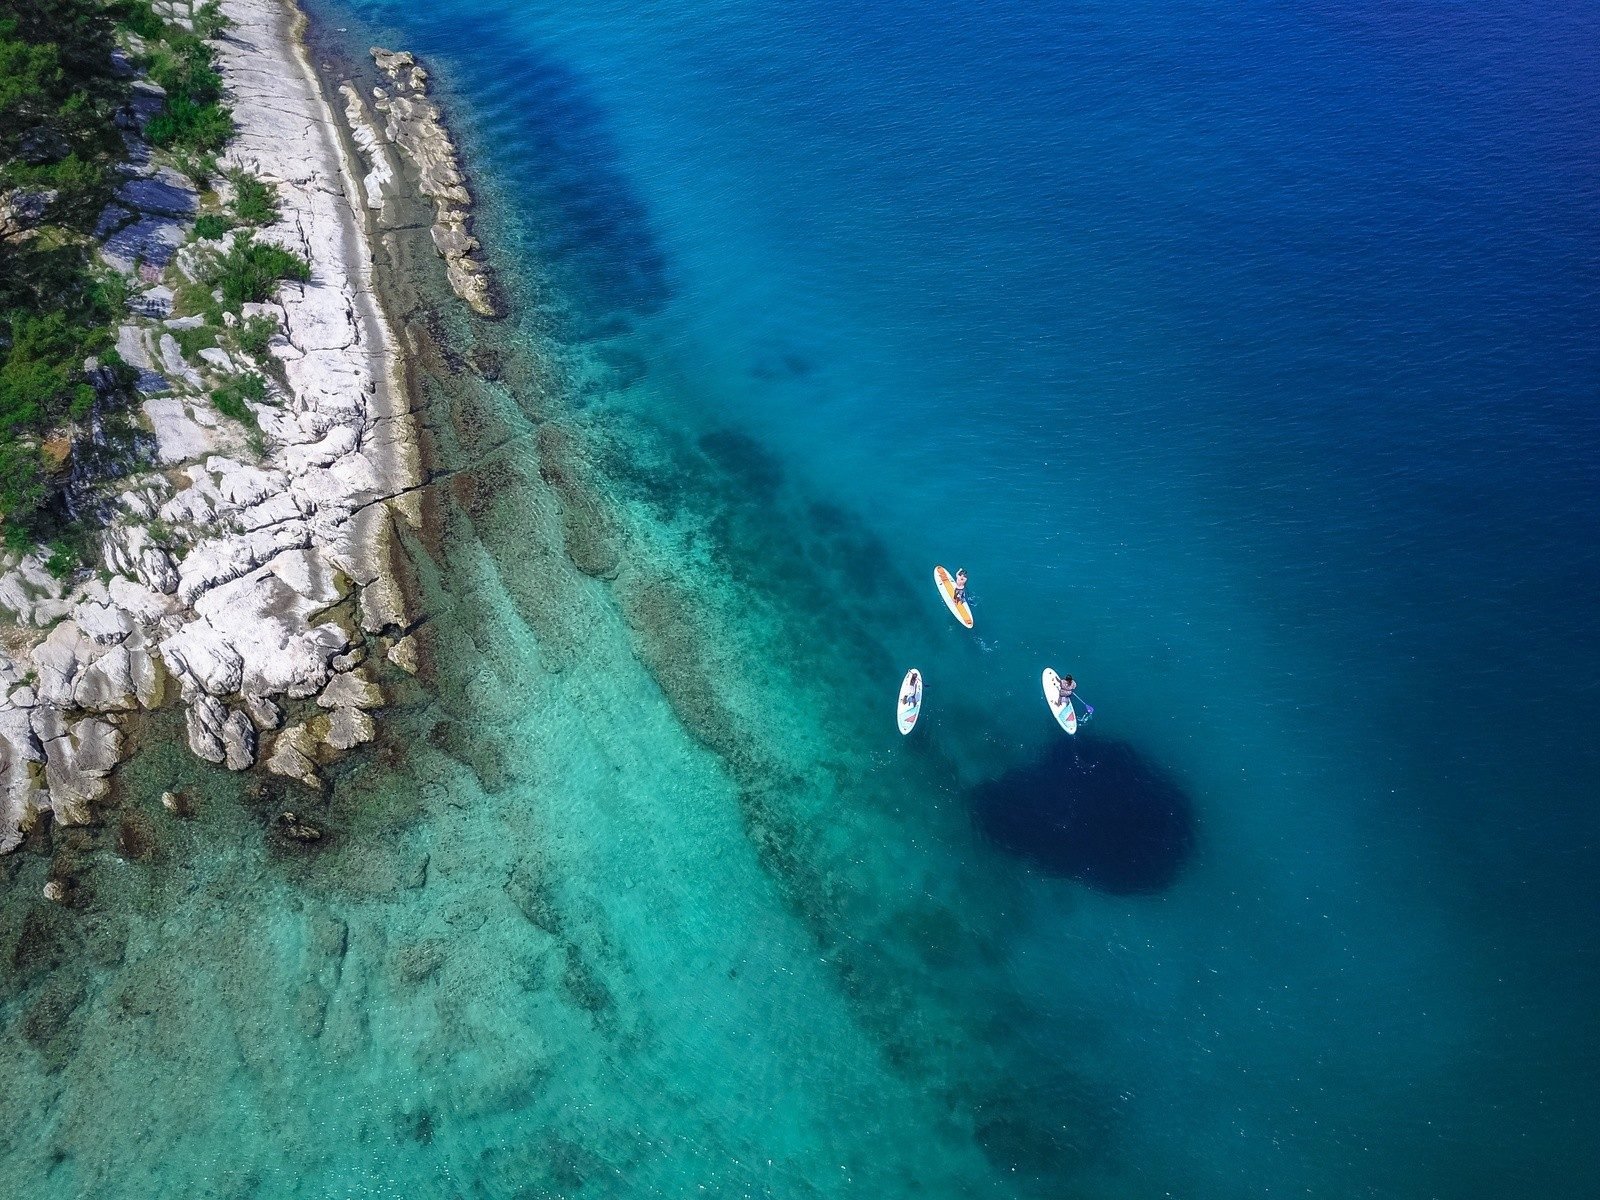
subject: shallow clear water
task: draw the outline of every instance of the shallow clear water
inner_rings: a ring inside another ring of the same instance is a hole
[[[138,907],[27,944],[92,948],[88,968],[44,953],[6,1003],[21,1022],[50,988],[78,1000],[7,1047],[0,1169],[50,1195],[674,1195],[1493,1196],[1590,1191],[1600,949],[1591,610],[1600,449],[1595,14],[1571,7],[1080,5],[501,5],[461,2],[319,8],[326,29],[416,50],[434,69],[487,204],[482,229],[520,310],[494,337],[509,366],[461,434],[434,597],[440,696],[398,691],[401,749],[351,771],[326,811],[335,844],[309,860],[262,850],[259,815],[219,778],[197,824],[161,836],[163,861],[95,868]],[[1098,715],[1070,744],[1054,728],[1036,690],[1045,663],[1075,672]],[[971,571],[977,630],[956,629],[928,585],[933,561]],[[925,717],[910,739],[893,733],[893,688],[910,664],[926,672]],[[191,762],[144,762],[152,795]]]

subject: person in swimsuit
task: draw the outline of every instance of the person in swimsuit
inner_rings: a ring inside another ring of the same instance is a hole
[[[963,567],[958,569],[954,577],[953,599],[959,604],[967,604],[966,588],[967,575]]]
[[[917,690],[921,686],[920,672],[913,671],[907,681],[905,689],[900,699],[901,706],[908,709],[916,707],[918,703]]]
[[[1058,704],[1065,706],[1070,702],[1076,686],[1074,677],[1069,674],[1059,679],[1059,687]]]

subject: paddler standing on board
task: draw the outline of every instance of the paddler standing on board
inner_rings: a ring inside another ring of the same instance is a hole
[[[957,604],[968,604],[966,592],[967,574],[963,568],[958,568],[953,579],[953,598]]]

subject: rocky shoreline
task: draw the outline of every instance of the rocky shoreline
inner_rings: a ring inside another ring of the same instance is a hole
[[[380,230],[399,227],[388,200],[405,185],[433,205],[435,215],[430,232],[436,250],[445,263],[449,287],[480,317],[501,317],[505,310],[490,270],[480,254],[481,245],[471,231],[473,203],[459,155],[437,106],[427,97],[428,72],[408,53],[373,47],[369,53],[389,85],[372,87],[370,102],[351,80],[340,84],[347,124],[368,167],[363,190]],[[396,166],[396,152],[411,169],[405,172]],[[384,118],[381,124],[373,117],[373,108]]]
[[[365,172],[345,153],[337,117],[317,83],[301,39],[304,17],[286,0],[222,0],[232,26],[214,42],[237,124],[224,165],[244,167],[277,189],[280,218],[260,234],[311,263],[308,282],[283,282],[275,299],[245,311],[275,318],[280,329],[269,345],[275,382],[270,402],[250,405],[260,435],[219,417],[206,398],[206,387],[240,369],[219,349],[186,357],[175,336],[191,318],[171,318],[173,270],[182,271],[198,202],[193,188],[130,134],[129,177],[103,224],[103,260],[130,277],[133,292],[118,348],[138,373],[138,417],[155,449],[142,469],[124,479],[100,537],[103,567],[96,576],[59,581],[46,571],[43,550],[0,558],[0,853],[14,848],[46,813],[64,825],[90,823],[128,746],[136,712],[179,703],[193,753],[237,771],[259,767],[319,789],[319,766],[374,737],[384,695],[373,668],[380,657],[403,671],[417,671],[416,627],[393,563],[397,531],[420,529],[422,472],[397,343],[373,288],[369,223],[379,224],[385,199],[409,188],[435,204],[434,240],[454,291],[480,316],[498,315],[493,284],[469,230],[470,198],[437,109],[422,95],[427,74],[407,55],[373,52],[394,89],[372,89],[381,128],[352,84],[341,88],[349,134],[367,161]],[[188,4],[166,5],[168,19],[185,20]]]

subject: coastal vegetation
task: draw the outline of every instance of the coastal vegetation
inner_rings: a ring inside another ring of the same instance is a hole
[[[93,267],[91,229],[111,190],[111,168],[124,149],[115,119],[128,100],[128,82],[115,71],[112,57],[118,29],[143,23],[149,8],[108,4],[92,0],[7,0],[0,8],[0,514],[8,545],[24,544],[49,530],[45,512],[52,490],[52,474],[60,467],[71,440],[59,431],[64,424],[85,419],[97,401],[97,388],[118,382],[121,373],[96,374],[88,363],[111,348],[110,323],[122,301],[120,286]]]
[[[0,0],[0,532],[11,550],[41,543],[54,548],[52,570],[75,561],[69,547],[92,545],[65,503],[75,449],[97,425],[126,424],[138,374],[114,349],[129,297],[128,278],[100,264],[95,252],[117,198],[128,131],[141,128],[144,140],[203,191],[189,240],[200,244],[188,270],[167,269],[177,311],[202,318],[199,327],[173,328],[173,339],[187,360],[215,348],[271,370],[269,346],[279,327],[271,315],[241,315],[243,305],[271,300],[281,280],[310,278],[304,258],[254,236],[280,216],[275,187],[243,170],[220,172],[215,158],[234,130],[214,52],[207,42],[229,24],[215,0],[193,9],[192,31],[160,18],[147,0]],[[266,400],[265,378],[253,370],[226,381],[212,396],[217,410],[255,429],[248,404]],[[135,259],[131,273],[150,282],[152,268]],[[209,190],[226,181],[226,206]]]
[[[233,127],[211,51],[201,37],[160,20],[146,0],[5,0],[0,5],[0,516],[6,545],[17,548],[40,540],[54,545],[72,533],[58,503],[75,441],[99,410],[126,407],[133,375],[111,347],[127,293],[124,280],[96,263],[94,229],[118,182],[115,166],[126,153],[123,132],[134,119],[131,64],[141,60],[165,96],[143,131],[150,143],[168,148],[191,173],[225,142]],[[196,30],[201,34],[220,30],[220,8],[210,3],[197,13]]]
[[[271,185],[242,170],[236,170],[229,173],[228,178],[234,189],[232,208],[234,218],[241,224],[259,227],[270,225],[278,219],[279,214],[276,191]]]
[[[222,102],[222,83],[210,48],[202,38],[173,26],[163,26],[149,59],[149,77],[166,92],[162,109],[154,115],[145,128],[145,136],[155,146],[185,152],[198,162],[203,155],[220,150],[233,132],[232,114]]]
[[[255,428],[257,423],[254,412],[245,402],[260,404],[267,402],[266,380],[260,374],[249,372],[222,383],[212,394],[213,405],[219,412],[251,428]]]
[[[213,260],[202,279],[217,294],[223,311],[237,314],[244,303],[258,303],[271,299],[279,282],[285,280],[308,281],[311,269],[305,259],[276,245],[255,240],[246,232],[236,234],[227,252]]]

